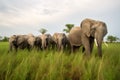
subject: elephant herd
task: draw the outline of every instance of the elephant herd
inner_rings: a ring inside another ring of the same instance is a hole
[[[14,48],[16,52],[18,49],[26,49],[26,47],[29,51],[34,48],[38,50],[39,50],[54,49],[52,48],[56,49],[55,48],[59,50],[60,52],[60,50],[64,50],[65,46],[68,46],[69,41],[68,40],[67,36],[63,33],[54,33],[54,35],[52,36],[49,34],[44,34],[37,36],[32,35],[34,34],[22,35],[12,35],[9,40],[10,47],[8,48],[10,48],[9,51],[12,51]]]
[[[9,40],[10,47],[9,51],[12,51],[14,48],[17,52],[18,49],[23,49],[28,48],[26,49],[30,50],[34,48],[37,48],[35,49],[39,50],[54,49],[55,48],[59,51],[66,49],[71,50],[69,51],[73,53],[76,49],[77,48],[81,47],[82,46],[83,46],[83,50],[82,51],[86,53],[88,55],[90,55],[92,52],[94,44],[94,40],[96,39],[98,50],[98,54],[101,58],[102,56],[102,42],[104,37],[107,33],[107,27],[105,23],[104,22],[91,19],[85,18],[87,19],[85,19],[81,22],[80,26],[76,27],[73,27],[70,31],[68,35],[67,35],[64,33],[54,33],[53,35],[49,34],[44,34],[37,36],[32,35],[34,34],[22,35],[12,35]]]

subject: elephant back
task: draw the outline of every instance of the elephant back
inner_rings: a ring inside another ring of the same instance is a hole
[[[17,35],[17,44],[20,45],[26,42],[27,40],[27,35]]]
[[[81,46],[82,42],[81,41],[81,36],[82,32],[80,27],[73,27],[70,31],[70,32],[68,36],[69,41],[71,45],[77,46]]]

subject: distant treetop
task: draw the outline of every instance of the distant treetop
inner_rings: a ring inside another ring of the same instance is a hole
[[[63,32],[69,33],[72,28],[73,26],[74,28],[74,24],[67,24],[65,25],[67,28],[62,30],[65,31]]]
[[[38,31],[42,34],[45,34],[47,31],[47,29],[43,28],[42,28]]]

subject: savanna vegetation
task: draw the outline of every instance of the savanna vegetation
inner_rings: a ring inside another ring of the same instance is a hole
[[[102,58],[98,57],[97,50],[96,46],[94,46],[94,49],[92,54],[89,59],[82,53],[81,48],[78,52],[71,54],[70,55],[67,51],[61,52],[59,52],[54,50],[38,51],[34,49],[32,51],[24,50],[19,50],[17,53],[13,51],[13,52],[8,53],[8,46],[9,48],[8,42],[0,42],[0,80],[120,80],[120,43],[108,43],[108,47],[106,47],[103,43],[103,56]]]

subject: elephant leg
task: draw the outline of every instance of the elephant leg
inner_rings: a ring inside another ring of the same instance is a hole
[[[90,44],[90,52],[92,53],[93,48],[94,44],[94,38],[92,37],[90,37],[90,42],[89,40]]]
[[[61,47],[60,49],[60,45],[58,45],[58,51],[60,51]]]
[[[74,45],[73,47],[73,52],[75,52],[76,51],[76,47]]]
[[[52,44],[52,49],[54,49],[55,50],[57,46],[57,44],[55,43]]]
[[[38,50],[42,50],[41,44],[37,46],[37,50],[40,51]]]
[[[102,46],[103,36],[96,36],[98,35],[95,36],[96,38],[97,43],[98,47],[97,45],[98,50],[98,54],[101,58],[102,56]]]
[[[75,46],[75,52],[79,50],[80,46]]]
[[[61,45],[61,49],[63,52],[64,48],[64,45]]]
[[[10,43],[9,50],[10,51],[12,51],[13,47],[12,43],[11,45]]]
[[[74,53],[79,50],[80,46],[73,46],[73,51]]]
[[[39,51],[41,47],[39,46],[35,47],[37,48],[37,51]]]
[[[86,50],[84,49],[86,48],[82,47],[82,53]]]
[[[58,45],[58,50],[61,51],[63,45],[61,41],[63,40],[59,40]]]
[[[71,45],[71,52],[72,54],[74,50],[73,49],[73,45]]]
[[[18,47],[16,46],[14,47],[16,52],[18,51]]]
[[[31,47],[29,44],[26,45],[28,46],[26,46],[28,50],[29,52]]]
[[[85,35],[83,33],[82,38],[82,43],[85,49],[85,52],[89,57],[90,53],[90,45],[89,38]]]

